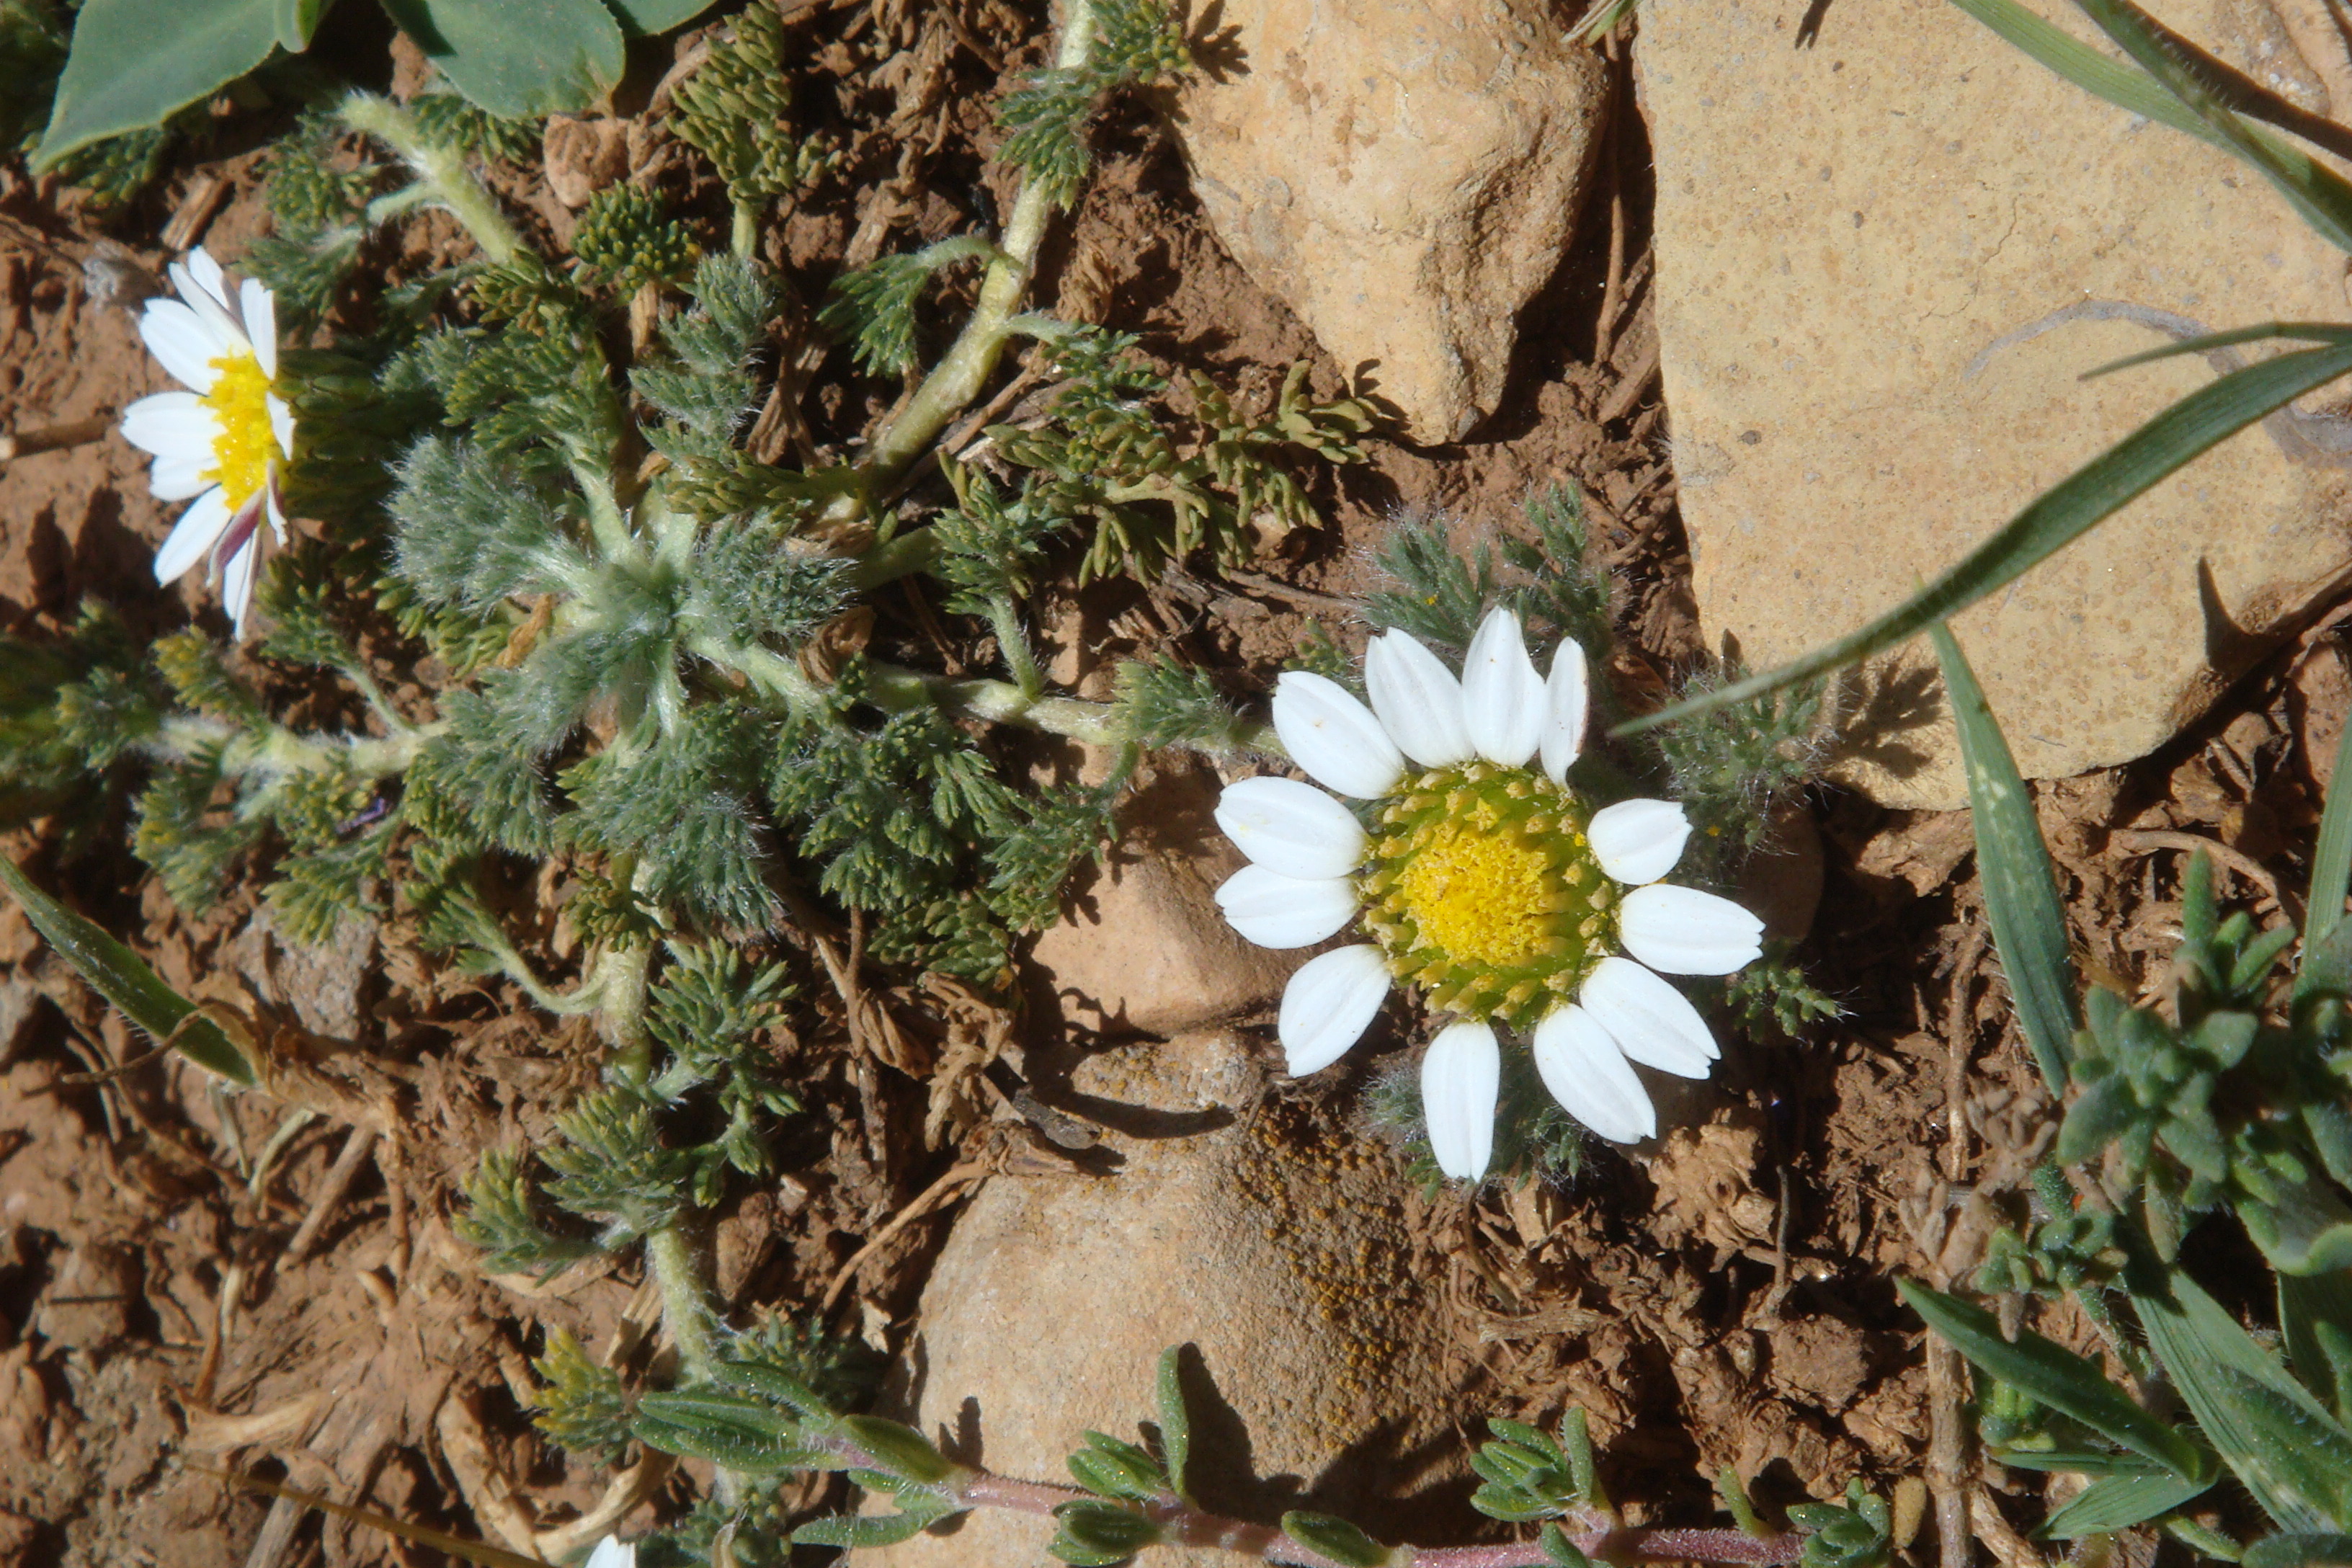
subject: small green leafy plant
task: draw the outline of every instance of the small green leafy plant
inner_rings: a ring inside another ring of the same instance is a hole
[[[2089,1488],[2042,1522],[2042,1534],[2067,1540],[2156,1521],[2208,1556],[2278,1564],[2335,1561],[2352,1525],[2352,1145],[2344,1133],[2352,1096],[2352,1022],[2347,1022],[2346,881],[2352,861],[2352,788],[2332,787],[2324,815],[2304,931],[2284,922],[2260,932],[2246,914],[2220,915],[2201,851],[2185,875],[2176,988],[2168,1009],[2134,1004],[2101,987],[2084,994],[2080,1016],[2064,927],[2030,799],[1956,640],[1936,631],[1968,766],[1988,911],[2024,1027],[2053,1092],[2073,1091],[2051,1155],[2033,1178],[2039,1215],[1998,1236],[1978,1281],[1983,1289],[2074,1299],[2102,1331],[2130,1381],[2112,1383],[2097,1364],[2029,1330],[2008,1335],[1983,1307],[1903,1280],[1904,1298],[1989,1379],[1979,1429],[2001,1463],[2091,1477]],[[2226,1218],[2241,1226],[2275,1270],[2280,1348],[2259,1343],[2181,1263],[2181,1241],[2193,1226]],[[2274,1532],[2241,1544],[2187,1510],[2229,1474],[2267,1514]],[[2178,1392],[2195,1425],[2179,1425],[2144,1407],[2132,1390],[2160,1377]],[[2291,979],[2274,973],[2300,936],[2301,955]]]

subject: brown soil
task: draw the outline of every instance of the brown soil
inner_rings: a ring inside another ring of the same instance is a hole
[[[499,1510],[552,1521],[603,1493],[528,1426],[529,1357],[560,1327],[615,1361],[638,1353],[649,1300],[634,1264],[580,1268],[547,1288],[484,1275],[449,1231],[453,1185],[484,1147],[530,1133],[593,1075],[592,1041],[534,1013],[509,989],[437,972],[396,926],[323,964],[275,940],[247,891],[200,921],[178,916],[128,855],[103,846],[58,875],[51,845],[28,833],[0,845],[194,991],[228,984],[415,1072],[422,1116],[390,1141],[320,1120],[293,1131],[261,1180],[246,1174],[286,1113],[272,1101],[218,1100],[168,1060],[90,1083],[144,1047],[0,905],[0,1565],[424,1563],[435,1554],[225,1489],[203,1470],[228,1453],[273,1460],[289,1482],[425,1524],[485,1534]],[[1933,1423],[1954,1417],[1888,1281],[1896,1270],[1934,1276],[1957,1194],[1998,1179],[2038,1088],[1990,952],[1965,816],[1890,812],[1824,787],[1806,803],[1826,847],[1826,892],[1803,960],[1849,1014],[1804,1042],[1735,1045],[1652,1159],[1601,1154],[1575,1187],[1445,1198],[1427,1222],[1453,1259],[1454,1324],[1500,1414],[1547,1418],[1573,1403],[1592,1416],[1613,1492],[1638,1518],[1704,1521],[1712,1474],[1728,1465],[1774,1502],[1921,1477]],[[1367,552],[1400,509],[1449,516],[1464,540],[1513,528],[1530,489],[1572,480],[1590,497],[1600,553],[1620,574],[1618,679],[1636,700],[1663,690],[1701,654],[1655,384],[1649,293],[1637,286],[1593,363],[1612,206],[1605,188],[1554,286],[1530,309],[1510,401],[1481,440],[1427,451],[1376,442],[1368,464],[1316,479],[1329,521],[1242,574],[1101,587],[1076,608],[1100,658],[1162,647],[1258,688],[1313,623],[1360,645],[1341,599],[1370,582]],[[2228,892],[2272,913],[2296,885],[2349,694],[2341,666],[2317,633],[2263,665],[2192,733],[2145,762],[2039,791],[2085,957],[2136,989],[2162,983],[2186,847],[2219,845]],[[784,225],[779,244],[808,300],[839,266],[964,228],[1004,191],[984,166],[987,95],[1040,45],[995,1],[938,12],[883,1],[802,17],[849,150],[845,182]],[[1150,354],[1265,393],[1302,356],[1326,393],[1343,384],[1295,319],[1253,288],[1203,226],[1169,133],[1132,109],[1099,127],[1102,168],[1042,275],[1041,297],[1141,337]],[[0,427],[22,432],[112,410],[165,384],[120,305],[94,299],[82,265],[104,244],[152,271],[164,226],[189,194],[223,176],[231,192],[199,237],[230,261],[262,225],[252,158],[198,152],[130,213],[95,215],[76,195],[0,166]],[[725,1212],[713,1240],[730,1308],[814,1303],[848,1258],[960,1157],[924,1140],[927,1086],[850,1049],[842,1018],[779,1043],[814,1106],[788,1132],[787,1178]],[[147,563],[168,522],[132,450],[114,437],[0,467],[0,625],[53,628],[95,595],[149,634],[185,622],[195,601],[152,586]],[[836,1322],[885,1348],[902,1343],[941,1223],[907,1226],[843,1299]],[[1646,247],[1647,146],[1629,100],[1613,154],[1631,273]],[[833,360],[805,404],[817,439],[839,439],[880,409]],[[968,1046],[994,1021],[968,999],[906,989],[891,1005]],[[511,205],[551,230],[569,222],[536,169],[503,178]]]

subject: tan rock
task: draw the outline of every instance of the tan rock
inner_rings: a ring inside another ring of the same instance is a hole
[[[1889,609],[2072,471],[2213,374],[2198,359],[2173,360],[2082,384],[2081,372],[2168,340],[2128,321],[2075,321],[1975,363],[1997,339],[2085,300],[2125,301],[2225,325],[2346,317],[2343,258],[2306,230],[2260,178],[2216,150],[2097,101],[2031,61],[1944,0],[1833,5],[1801,47],[1800,8],[1749,0],[1654,0],[1645,7],[1635,62],[1659,166],[1656,241],[1662,363],[1699,608],[1707,635],[1762,668],[1795,656]],[[2025,774],[2062,777],[2144,755],[2194,716],[2346,567],[2346,474],[2292,462],[2259,430],[2233,438],[1956,624]],[[1930,656],[1919,645],[1864,680],[1843,776],[1889,805],[1950,809],[1965,799]],[[2245,0],[2174,0],[2152,9],[2191,37],[2216,39]],[[2071,32],[2090,32],[2072,5],[2037,4]]]
[[[1401,1211],[1411,1192],[1400,1163],[1303,1100],[1266,1100],[1255,1062],[1228,1036],[1202,1034],[1094,1055],[1074,1066],[1069,1086],[1093,1113],[1123,1129],[1105,1142],[1119,1160],[1114,1175],[992,1179],[959,1218],[922,1296],[919,1333],[896,1379],[896,1409],[959,1458],[1020,1479],[1068,1481],[1065,1459],[1093,1428],[1136,1442],[1139,1421],[1154,1421],[1154,1369],[1164,1348],[1185,1344],[1194,1457],[1189,1476],[1203,1507],[1269,1523],[1292,1506],[1344,1514],[1384,1539],[1428,1542],[1462,1528],[1458,1498],[1440,1504],[1434,1495],[1461,1478],[1466,1458],[1454,1423],[1471,1413],[1459,1382],[1474,1369],[1448,1367],[1443,1305],[1429,1283],[1443,1275],[1417,1251]],[[859,1558],[869,1568],[950,1568],[1044,1561],[1050,1521],[982,1511],[953,1530]],[[1241,1563],[1249,1558],[1162,1550],[1152,1556],[1173,1563]]]
[[[1272,1001],[1304,954],[1272,952],[1249,943],[1224,922],[1213,900],[1215,888],[1244,863],[1211,818],[1219,787],[1213,774],[1188,769],[1162,775],[1132,796],[1121,816],[1127,833],[1099,868],[1072,884],[1062,922],[1038,934],[1030,957],[1041,1017],[1058,1016],[1086,1031],[1100,1034],[1171,1034],[1233,1016]]]
[[[1181,129],[1198,195],[1222,241],[1256,282],[1292,308],[1347,371],[1370,370],[1378,392],[1403,411],[1412,439],[1430,444],[1462,438],[1493,410],[1502,392],[1519,310],[1555,271],[1582,197],[1608,97],[1604,66],[1589,51],[1567,46],[1546,8],[1528,0],[1440,0],[1407,6],[1358,0],[1236,0],[1217,12],[1220,27],[1232,29],[1235,64],[1198,77],[1181,99]]]
[[[542,137],[544,166],[549,187],[567,209],[576,210],[585,205],[594,191],[620,182],[629,174],[630,157],[627,134],[632,122],[615,118],[581,119],[555,114],[546,121]]]

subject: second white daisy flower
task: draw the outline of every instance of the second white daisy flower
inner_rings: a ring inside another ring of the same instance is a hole
[[[155,557],[156,579],[167,584],[204,561],[241,639],[261,557],[257,530],[265,517],[281,544],[286,535],[278,474],[291,452],[295,426],[289,407],[273,389],[278,362],[273,297],[268,289],[248,278],[232,297],[223,268],[200,246],[167,270],[180,298],[150,300],[141,322],[142,338],[163,368],[190,389],[141,398],[125,410],[121,427],[126,439],[153,456],[150,489],[161,500],[191,500]]]
[[[1478,1179],[1490,1162],[1501,1065],[1496,1026],[1528,1032],[1538,1074],[1560,1105],[1599,1136],[1629,1142],[1655,1134],[1655,1110],[1629,1062],[1688,1078],[1705,1077],[1718,1051],[1696,1008],[1661,974],[1726,975],[1759,956],[1762,921],[1727,899],[1661,881],[1677,865],[1692,828],[1679,805],[1640,798],[1591,810],[1564,782],[1582,741],[1589,687],[1582,649],[1562,641],[1545,677],[1528,656],[1517,617],[1498,607],[1479,626],[1458,677],[1415,638],[1392,629],[1370,643],[1363,664],[1370,707],[1328,678],[1286,672],[1273,696],[1274,726],[1299,768],[1335,795],[1385,802],[1370,834],[1339,801],[1293,779],[1244,779],[1223,792],[1216,820],[1253,862],[1218,889],[1218,902],[1235,930],[1260,945],[1286,949],[1321,942],[1358,915],[1371,941],[1317,955],[1291,977],[1276,1024],[1291,1073],[1304,1075],[1333,1063],[1360,1039],[1394,984],[1420,986],[1433,1007],[1454,1016],[1429,1045],[1421,1083],[1433,1152],[1449,1177]]]

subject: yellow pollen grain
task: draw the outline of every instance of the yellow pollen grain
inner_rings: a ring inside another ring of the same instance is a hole
[[[210,362],[221,374],[212,391],[204,395],[202,401],[213,413],[221,429],[213,443],[213,466],[202,476],[219,484],[231,512],[237,510],[266,483],[270,460],[278,449],[267,402],[268,382],[253,354],[231,353]]]
[[[1506,968],[1532,962],[1543,953],[1550,931],[1549,857],[1524,844],[1448,823],[1437,826],[1403,868],[1397,883],[1400,901],[1416,922],[1424,942],[1454,960]]]

